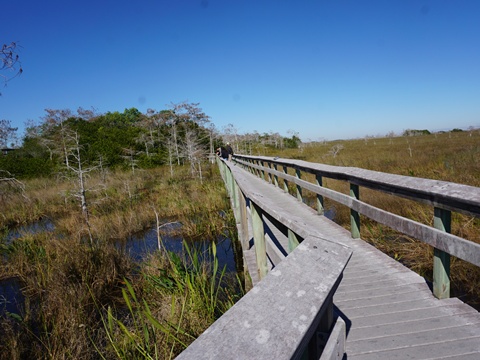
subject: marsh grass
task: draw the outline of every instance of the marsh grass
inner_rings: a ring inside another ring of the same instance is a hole
[[[137,287],[143,290],[140,295],[128,281],[122,292],[129,315],[120,320],[115,316],[109,307],[102,320],[110,345],[109,351],[114,352],[119,359],[167,359],[175,357],[183,350],[238,299],[239,295],[232,295],[232,286],[225,282],[225,267],[219,268],[215,243],[212,242],[207,254],[208,260],[199,250],[184,243],[185,256],[181,257],[173,252],[153,254],[141,269],[143,285]],[[105,359],[109,356],[101,354]],[[142,282],[136,281],[137,285]]]
[[[188,168],[177,167],[172,178],[169,169],[162,168],[134,172],[111,172],[105,179],[99,174],[92,174],[87,180],[87,186],[93,190],[87,194],[94,243],[86,241],[87,234],[79,203],[70,195],[74,185],[62,178],[29,180],[25,182],[25,198],[19,194],[10,194],[9,200],[1,203],[0,227],[2,231],[0,280],[14,278],[18,280],[25,299],[18,312],[0,317],[0,359],[54,359],[61,358],[84,359],[98,359],[100,353],[107,359],[120,357],[116,350],[125,349],[124,358],[170,357],[176,354],[204,330],[235,298],[232,291],[225,289],[225,276],[219,280],[222,270],[212,261],[213,269],[204,268],[199,263],[202,258],[191,249],[195,240],[212,240],[234,231],[234,225],[225,214],[231,212],[223,183],[215,166],[204,173],[203,183],[189,176]],[[171,253],[169,258],[162,252],[155,253],[144,263],[135,263],[124,249],[114,246],[116,242],[156,225],[155,210],[163,222],[182,221],[178,235],[189,241],[190,259],[183,266]],[[51,232],[27,233],[10,243],[4,241],[9,228],[15,225],[33,222],[46,217],[53,221],[56,229]],[[177,290],[165,288],[153,279],[174,279]],[[217,273],[212,277],[223,284],[212,286],[210,279],[213,270]]]

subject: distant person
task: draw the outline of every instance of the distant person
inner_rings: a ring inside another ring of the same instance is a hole
[[[218,147],[216,151],[217,156],[220,156],[222,159],[227,160],[228,160],[229,156],[229,154],[225,147]]]
[[[228,154],[228,160],[230,161],[232,159],[232,155],[234,154],[232,147],[231,147],[229,142],[227,142],[226,145],[226,150]]]

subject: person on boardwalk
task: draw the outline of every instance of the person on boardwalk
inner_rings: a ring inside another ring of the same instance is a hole
[[[222,159],[227,160],[228,160],[229,156],[227,149],[222,146],[222,147],[217,148],[216,153],[218,157],[219,155]]]
[[[232,158],[233,152],[234,154],[232,147],[231,147],[229,142],[227,142],[226,145],[226,150],[228,154],[228,160],[230,161]]]

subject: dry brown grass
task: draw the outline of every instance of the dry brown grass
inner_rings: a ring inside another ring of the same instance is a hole
[[[225,220],[221,214],[229,208],[224,187],[217,170],[214,166],[206,175],[203,183],[191,178],[186,168],[177,168],[175,176],[171,178],[168,169],[161,168],[146,171],[110,173],[104,185],[100,176],[92,175],[88,180],[87,186],[95,190],[87,194],[94,244],[87,242],[87,228],[77,200],[68,195],[73,191],[73,184],[63,179],[38,179],[25,182],[25,197],[13,193],[8,202],[4,202],[0,219],[0,227],[26,223],[45,217],[52,219],[55,224],[55,232],[26,235],[9,245],[1,244],[6,257],[0,269],[0,280],[14,277],[20,282],[26,299],[20,313],[6,319],[0,319],[0,359],[51,358],[97,359],[99,355],[95,346],[99,347],[107,358],[116,358],[110,350],[102,319],[108,306],[120,309],[125,306],[121,291],[124,286],[124,279],[138,279],[138,266],[133,263],[129,256],[113,246],[114,240],[127,238],[138,231],[152,227],[155,223],[155,210],[163,223],[173,220],[182,222],[181,235],[187,238],[215,239],[225,232]],[[199,315],[190,314],[188,328],[191,333],[195,334],[208,326],[199,311]],[[175,306],[171,303],[152,302],[153,307],[158,305],[157,314],[178,311],[180,298],[176,298]],[[133,280],[134,287],[142,294],[146,282]],[[161,260],[153,265],[162,266]],[[172,299],[162,298],[167,302]]]

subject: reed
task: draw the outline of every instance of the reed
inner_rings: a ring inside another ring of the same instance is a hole
[[[126,281],[126,287],[122,292],[129,315],[120,320],[109,307],[102,319],[110,345],[107,353],[99,351],[105,359],[109,357],[108,352],[113,353],[120,359],[169,359],[175,357],[236,301],[238,295],[232,296],[224,280],[225,268],[219,269],[215,243],[211,243],[206,257],[196,247],[191,247],[184,242],[185,254],[183,258],[172,252],[152,255],[142,268],[142,281],[136,280],[135,285],[139,290],[135,290],[133,285]],[[136,294],[141,291],[141,298]]]

